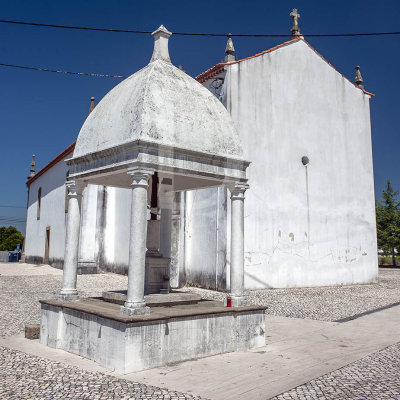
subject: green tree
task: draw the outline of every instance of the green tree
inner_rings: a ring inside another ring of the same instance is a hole
[[[394,267],[396,265],[395,256],[395,249],[400,249],[400,203],[397,198],[398,198],[399,192],[394,190],[389,179],[388,179],[386,187],[383,191],[381,197],[381,201],[376,202],[377,235],[378,245],[384,252],[392,255],[392,263]]]
[[[15,228],[17,227],[10,226],[8,227],[0,227],[0,251],[4,251],[6,250],[10,251],[15,250],[17,244],[20,244],[22,248],[23,238],[23,237],[21,233]]]

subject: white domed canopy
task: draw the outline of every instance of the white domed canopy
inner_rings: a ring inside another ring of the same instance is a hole
[[[128,171],[139,168],[159,173],[162,178],[161,186],[164,191],[178,191],[247,181],[246,172],[249,162],[242,159],[242,148],[230,114],[216,97],[204,87],[184,72],[171,64],[168,51],[168,39],[171,34],[162,26],[153,33],[155,40],[153,55],[149,64],[113,88],[91,112],[82,127],[77,140],[73,157],[66,161],[70,168],[70,177],[87,183],[128,188],[132,182]]]
[[[231,282],[232,304],[237,306],[246,304],[243,294],[243,259],[244,193],[248,187],[246,173],[249,162],[243,159],[239,139],[228,111],[207,89],[170,63],[168,51],[168,39],[171,34],[162,25],[153,35],[155,39],[153,55],[149,65],[131,76],[109,92],[88,117],[80,131],[72,158],[65,161],[70,168],[67,183],[69,193],[63,285],[59,298],[64,300],[77,298],[76,279],[78,264],[80,209],[80,198],[85,185],[90,184],[126,188],[130,188],[131,206],[127,213],[131,226],[129,246],[129,266],[127,299],[120,312],[129,316],[145,315],[151,311],[144,301],[146,258],[146,237],[152,238],[156,244],[154,248],[157,253],[161,248],[156,239],[160,237],[160,220],[153,219],[150,226],[147,221],[148,201],[148,191],[152,191],[150,204],[157,219],[158,210],[171,210],[169,223],[166,212],[165,223],[172,224],[172,210],[179,206],[175,192],[220,186],[224,185],[230,189],[232,222]]]
[[[109,92],[89,115],[79,134],[74,153],[74,158],[140,140],[204,153],[241,158],[242,151],[238,135],[234,127],[230,114],[216,97],[208,90],[184,72],[171,64],[168,53],[168,38],[171,34],[162,26],[152,35],[156,37],[153,56],[149,64],[123,81]]]

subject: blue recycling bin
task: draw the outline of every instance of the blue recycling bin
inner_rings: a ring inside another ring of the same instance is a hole
[[[10,251],[9,254],[9,262],[18,262],[20,260],[21,256],[21,251]]]

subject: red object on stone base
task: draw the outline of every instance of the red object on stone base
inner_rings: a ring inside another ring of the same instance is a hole
[[[227,297],[227,307],[231,307],[231,298],[229,297]]]

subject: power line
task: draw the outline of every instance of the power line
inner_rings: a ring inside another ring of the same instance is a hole
[[[77,26],[38,23],[22,21],[0,20],[0,23],[23,25],[54,28],[68,29],[79,30],[98,31],[120,33],[145,34],[149,34],[153,32],[151,31],[120,29],[101,28]],[[344,37],[367,36],[377,36],[400,35],[400,31],[396,31],[392,32],[384,32],[362,33],[349,33],[327,34],[301,34],[305,37]],[[225,37],[229,34],[223,33],[207,33],[173,32],[174,35],[189,36],[202,36],[221,37]],[[290,34],[230,34],[231,36],[238,37],[287,37],[292,35]]]
[[[0,63],[0,66],[16,68],[22,69],[33,70],[37,71],[48,72],[64,74],[79,75],[86,76],[103,77],[122,78],[126,78],[127,76],[118,75],[102,74],[91,73],[79,72],[75,72],[59,70],[55,70],[44,68],[26,66],[16,65],[10,64]]]
[[[26,206],[21,206],[5,205],[0,205],[0,207],[13,208],[22,208],[26,209]]]

